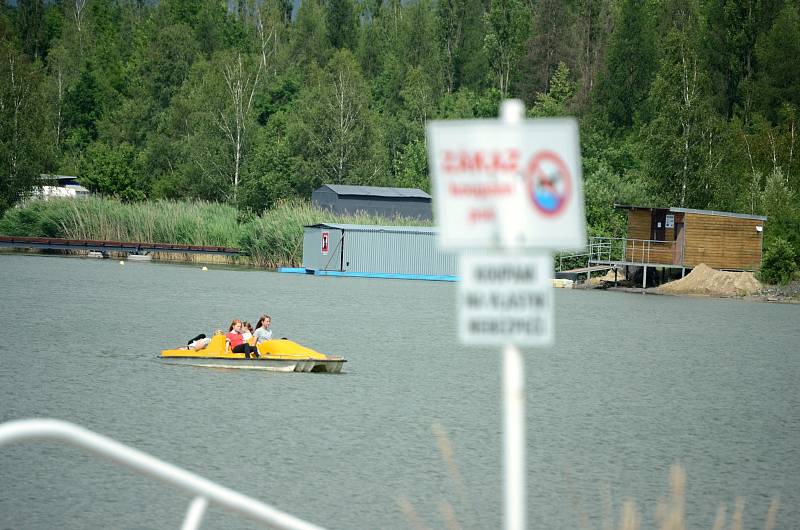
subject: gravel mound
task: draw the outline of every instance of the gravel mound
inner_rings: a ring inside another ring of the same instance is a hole
[[[660,294],[683,295],[707,295],[725,297],[747,296],[759,293],[763,287],[751,272],[724,272],[713,269],[701,263],[683,278],[657,287],[655,291]]]

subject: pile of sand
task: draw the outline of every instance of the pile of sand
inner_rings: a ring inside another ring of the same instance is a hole
[[[596,286],[610,282],[615,282],[615,274],[613,269],[611,269],[603,276],[593,277],[589,279],[588,284],[592,286]],[[624,270],[620,269],[617,272],[617,276],[616,281],[621,282],[625,280]]]
[[[605,281],[609,281],[611,282],[615,281],[615,272],[613,268],[607,272],[605,276],[601,277],[601,280]],[[625,278],[624,270],[620,269],[616,271],[616,281],[623,281],[627,278]]]
[[[751,272],[724,272],[713,269],[704,264],[700,264],[692,270],[692,272],[683,278],[657,287],[655,291],[660,294],[684,295],[689,294],[719,296],[744,296],[754,294],[761,290],[761,285]]]

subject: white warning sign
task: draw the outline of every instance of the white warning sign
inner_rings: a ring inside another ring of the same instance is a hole
[[[434,196],[434,211],[439,232],[439,243],[444,249],[497,248],[583,249],[586,243],[586,236],[579,137],[577,120],[569,118],[526,120],[519,124],[509,124],[494,120],[430,121],[427,128],[427,143]]]
[[[553,262],[550,253],[535,255],[507,254],[475,255],[462,255],[460,263],[461,281],[458,288],[459,337],[464,344],[475,345],[499,345],[512,344],[534,346],[550,345],[553,341],[553,289],[551,283],[553,272]]]

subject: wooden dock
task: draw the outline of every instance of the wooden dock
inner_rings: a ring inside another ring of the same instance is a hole
[[[209,254],[232,256],[245,255],[240,249],[232,247],[187,245],[163,243],[129,242],[97,240],[4,236],[0,236],[0,248],[20,248],[58,250],[109,252],[126,252],[130,254],[144,254],[156,252],[161,253]]]

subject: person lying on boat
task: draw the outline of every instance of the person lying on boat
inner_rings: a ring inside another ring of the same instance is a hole
[[[209,344],[210,340],[205,334],[201,333],[188,341],[185,349],[195,350],[204,348]]]
[[[257,348],[245,342],[242,333],[242,320],[234,319],[231,324],[228,332],[226,335],[227,345],[233,353],[245,353],[245,358],[249,359],[252,353],[257,359],[259,356]]]
[[[196,350],[200,350],[206,348],[209,344],[212,339],[208,337],[202,333],[189,340],[186,347],[179,349]],[[214,336],[221,335],[224,333],[220,330],[216,330],[214,333]]]
[[[270,329],[271,321],[271,317],[268,315],[262,315],[259,319],[257,323],[256,329],[254,333],[254,337],[256,338],[256,345],[265,341],[272,339],[272,330]]]

